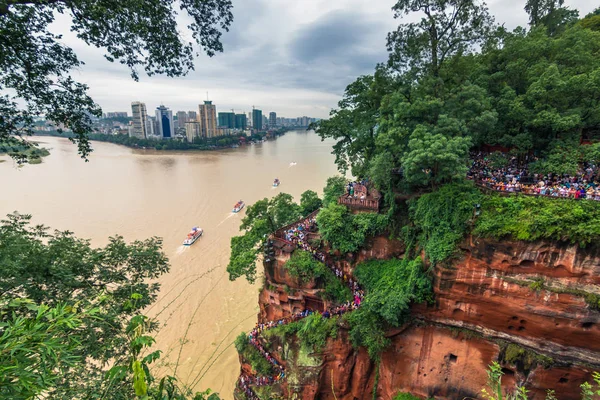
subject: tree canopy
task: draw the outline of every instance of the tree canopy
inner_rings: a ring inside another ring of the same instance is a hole
[[[108,0],[47,1],[27,0],[8,0],[0,2],[0,92],[5,93],[0,96],[0,143],[13,135],[20,137],[32,133],[34,118],[42,116],[60,128],[66,127],[74,133],[72,140],[76,142],[82,156],[87,156],[92,151],[86,135],[92,131],[91,116],[101,116],[101,109],[87,93],[88,87],[72,78],[70,72],[84,65],[73,49],[65,45],[60,34],[50,27],[56,21],[70,20],[69,29],[88,45],[103,49],[106,60],[119,63],[129,68],[133,79],[138,80],[142,68],[148,75],[163,74],[170,76],[181,76],[194,69],[194,58],[201,51],[211,56],[223,50],[221,39],[222,32],[228,30],[233,18],[231,0],[151,0],[142,2],[129,0],[116,2]],[[176,17],[179,13],[185,15],[189,22],[183,30]]]
[[[422,17],[418,22],[403,23],[388,36],[389,61],[387,67],[379,65],[371,76],[362,76],[349,85],[338,109],[332,111],[330,118],[319,123],[315,128],[321,136],[337,139],[334,151],[338,168],[342,171],[349,169],[359,178],[368,177],[386,195],[387,203],[394,203],[388,192],[410,191],[429,186],[436,186],[462,179],[469,161],[469,151],[489,145],[512,149],[516,155],[535,154],[539,159],[538,170],[545,173],[569,173],[590,153],[580,143],[600,140],[600,33],[595,22],[599,11],[578,20],[576,11],[564,8],[559,0],[529,0],[526,7],[532,19],[529,29],[519,27],[511,32],[494,24],[484,4],[471,0],[417,1],[401,0],[393,7],[397,17],[419,12]]]

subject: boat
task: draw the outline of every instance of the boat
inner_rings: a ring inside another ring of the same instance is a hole
[[[280,185],[280,180],[277,178],[276,178],[273,183],[273,187],[276,187]]]
[[[187,238],[183,241],[183,245],[185,246],[189,246],[193,244],[203,233],[203,228],[193,227],[190,232],[189,234],[188,232]]]
[[[241,200],[235,204],[232,210],[233,213],[237,213],[243,209],[245,205],[245,203]]]
[[[294,166],[298,164],[296,162],[292,162],[291,161],[290,166]]]

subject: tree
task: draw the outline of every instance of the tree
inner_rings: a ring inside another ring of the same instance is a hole
[[[333,147],[333,154],[335,154],[338,170],[344,174],[352,167],[351,173],[356,176],[364,176],[368,168],[369,163],[374,154],[377,123],[381,102],[385,96],[394,90],[394,77],[384,68],[379,65],[373,75],[360,76],[356,81],[347,86],[343,97],[338,104],[339,109],[331,110],[330,118],[311,125],[317,134],[323,138],[332,138],[338,141]]]
[[[307,216],[314,211],[318,210],[322,205],[322,200],[318,197],[317,193],[311,190],[307,190],[301,194],[301,198],[300,202],[301,212],[303,216]]]
[[[317,216],[317,223],[321,237],[327,242],[332,250],[338,250],[343,253],[353,252],[359,249],[364,243],[367,237],[381,232],[387,225],[387,216],[374,213],[365,213],[354,215],[349,213],[347,207],[335,203],[331,203],[322,209]]]
[[[0,143],[8,139],[10,135],[16,135],[25,143],[23,135],[31,134],[35,117],[42,116],[59,127],[66,127],[74,133],[72,140],[77,143],[80,154],[84,157],[92,151],[86,135],[92,131],[90,116],[101,116],[101,109],[87,94],[87,86],[77,82],[70,76],[70,71],[83,65],[73,50],[61,43],[61,35],[51,32],[50,27],[60,13],[71,18],[70,29],[85,43],[105,50],[105,58],[111,62],[118,62],[130,68],[133,79],[139,80],[139,67],[149,75],[162,74],[169,76],[182,76],[194,68],[194,56],[198,54],[197,45],[210,57],[223,49],[220,39],[223,30],[228,30],[233,18],[231,0],[166,0],[133,1],[87,0],[70,1],[6,0],[0,3],[0,91],[6,94],[0,96]],[[195,43],[185,39],[175,17],[180,10],[189,19],[188,32]]]
[[[154,301],[161,285],[150,282],[169,270],[168,262],[161,250],[162,240],[155,238],[126,244],[120,236],[111,238],[109,244],[103,248],[91,248],[88,240],[77,239],[71,232],[48,233],[48,229],[42,226],[30,226],[30,216],[14,214],[0,222],[0,291],[3,300],[27,298],[42,312],[61,313],[65,321],[69,320],[68,310],[88,310],[76,314],[76,320],[69,323],[69,337],[78,343],[68,348],[67,356],[83,361],[74,363],[67,369],[62,369],[52,390],[52,398],[73,398],[99,391],[106,385],[103,368],[108,364],[119,360],[128,353],[128,342],[125,330],[129,319]],[[62,341],[65,336],[64,324],[58,319],[51,323],[60,323],[56,329],[48,327],[48,341]],[[27,324],[32,332],[38,332],[36,317],[25,312],[16,314],[13,309],[11,319],[15,324],[19,317],[32,318]]]
[[[346,191],[347,180],[341,176],[336,176],[332,177],[329,177],[326,182],[326,185],[323,191],[323,205],[327,206],[330,204],[337,204],[338,198],[343,195]]]
[[[524,10],[529,14],[530,26],[545,25],[547,28],[550,35],[554,35],[563,29],[565,25],[574,22],[578,19],[579,14],[577,10],[571,10],[566,7],[562,7],[564,3],[564,0],[527,0]]]
[[[489,36],[494,27],[494,20],[489,14],[485,4],[479,5],[476,0],[399,0],[393,7],[395,19],[413,13],[422,13],[426,15],[417,23],[408,23],[400,24],[397,30],[388,34],[387,45],[390,56],[388,65],[398,71],[407,72],[414,76],[423,76],[428,73],[437,78],[441,67],[450,57],[457,54],[462,55],[467,53],[480,44]]]
[[[227,269],[230,280],[234,280],[244,275],[249,282],[253,283],[256,278],[256,259],[263,249],[263,245],[267,236],[283,226],[293,222],[301,217],[301,209],[299,205],[294,203],[291,195],[282,192],[270,200],[266,198],[257,202],[253,205],[247,207],[246,215],[242,220],[240,230],[246,231],[242,236],[231,237],[231,252],[230,259]]]
[[[408,183],[419,186],[425,186],[430,185],[435,186],[456,179],[464,179],[467,171],[467,160],[471,141],[469,137],[457,137],[449,138],[440,133],[433,133],[424,126],[419,126],[412,134],[408,145],[409,149],[402,162],[404,177]]]

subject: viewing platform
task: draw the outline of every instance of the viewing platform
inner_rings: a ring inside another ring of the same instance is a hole
[[[358,184],[359,183],[352,185],[352,190],[350,190],[346,193],[338,198],[338,204],[344,205],[353,210],[379,212],[381,197],[380,193],[375,189],[369,189],[366,185]]]

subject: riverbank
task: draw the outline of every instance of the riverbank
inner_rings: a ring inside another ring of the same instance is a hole
[[[236,135],[231,135],[204,139],[200,138],[196,141],[190,143],[185,140],[164,140],[142,139],[121,134],[114,135],[104,134],[88,134],[88,140],[112,143],[136,149],[152,149],[160,151],[167,150],[175,150],[179,151],[194,150],[199,151],[228,149],[243,144],[255,143],[281,136],[293,129],[287,128],[281,128],[275,131],[254,133],[250,136]],[[67,138],[74,136],[67,132],[60,133],[55,131],[49,132],[36,132],[35,136],[49,136]]]

